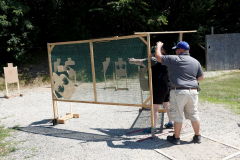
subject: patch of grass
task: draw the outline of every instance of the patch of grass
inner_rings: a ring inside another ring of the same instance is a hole
[[[199,97],[200,101],[207,101],[213,103],[220,104],[224,104],[224,106],[231,109],[235,113],[240,114],[240,73],[238,72],[233,72],[235,73],[224,74],[220,76],[214,77],[206,78],[202,81],[200,81],[200,88],[202,89],[199,93]]]
[[[6,119],[10,117],[13,117],[15,115],[10,115],[12,116],[8,116],[6,117],[0,118],[0,121],[2,119]]]
[[[0,90],[2,91],[6,88],[5,84],[0,84]]]
[[[50,83],[50,75],[44,74],[40,76],[40,78],[42,81],[43,82]]]
[[[0,74],[0,91],[2,91],[6,89],[4,75],[2,74]]]
[[[76,74],[76,78],[78,81],[89,82],[89,78],[86,73],[86,70],[80,70],[82,71],[77,71]]]
[[[25,156],[24,159],[28,159],[33,157],[37,155],[35,153],[37,153],[39,151],[35,148],[31,148],[31,151],[34,153],[30,155],[29,156]]]
[[[22,131],[20,130],[22,130],[19,125],[15,125],[15,126],[11,128],[14,130]]]
[[[3,140],[7,137],[10,137],[10,135],[11,137],[10,132],[15,131],[11,129],[6,128],[8,129],[4,129],[4,126],[0,126],[0,157],[5,156],[9,153],[18,150],[18,148],[11,146],[11,142],[9,141],[5,141]]]
[[[25,156],[24,159],[32,158],[31,157],[31,156]]]
[[[39,151],[35,148],[31,148],[31,149],[33,152],[37,152]]]
[[[18,74],[19,79],[20,83],[21,84],[25,84],[26,85],[30,84],[34,82],[34,78],[29,74],[26,72],[21,73],[23,74]]]
[[[204,73],[206,70],[205,66],[201,66],[201,67]]]
[[[19,80],[20,90],[26,87],[33,86],[41,86],[43,84],[49,84],[50,82],[50,75],[48,74],[43,74],[39,76],[40,77],[34,79],[31,75],[27,73],[22,73],[24,74],[18,74]],[[0,91],[4,91],[6,90],[5,81],[3,77],[0,77]],[[8,83],[8,91],[13,91],[17,90],[17,83]]]
[[[17,148],[15,147],[10,147],[9,150],[9,152],[14,152],[20,149]]]

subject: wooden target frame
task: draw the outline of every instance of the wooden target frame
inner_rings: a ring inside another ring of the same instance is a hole
[[[49,67],[51,83],[52,98],[54,118],[52,120],[54,126],[58,123],[65,123],[66,120],[72,118],[79,117],[79,114],[73,114],[72,110],[71,105],[72,102],[77,103],[88,103],[95,104],[114,105],[127,106],[142,107],[146,107],[151,109],[151,117],[152,137],[156,136],[155,135],[154,126],[153,101],[152,86],[152,80],[151,61],[151,57],[150,34],[162,34],[175,33],[179,33],[180,35],[180,41],[182,38],[182,34],[184,33],[193,32],[197,32],[195,31],[174,31],[170,32],[144,32],[142,33],[138,32],[133,35],[119,37],[105,38],[88,40],[76,41],[65,42],[49,43],[47,45],[48,55]],[[149,85],[149,91],[150,97],[141,104],[134,104],[118,103],[98,102],[97,97],[96,83],[95,72],[94,58],[93,47],[93,42],[104,42],[114,40],[128,39],[130,38],[140,38],[147,46],[148,63]],[[53,75],[51,57],[51,53],[54,47],[58,45],[74,44],[78,44],[76,43],[89,43],[90,50],[91,64],[93,83],[94,98],[94,102],[90,101],[86,101],[68,100],[59,99],[58,96],[56,96],[53,83]],[[59,114],[57,102],[70,102],[70,113],[66,113],[66,116],[60,118],[58,112]],[[166,112],[166,110],[164,109],[160,109],[159,112]],[[146,40],[142,37],[147,37],[147,40]],[[148,106],[147,104],[150,100],[150,104]]]
[[[19,96],[23,96],[24,95],[20,93],[19,84],[18,73],[17,66],[13,67],[13,63],[8,63],[8,65],[7,63],[8,67],[3,67],[4,71],[5,82],[6,90],[6,95],[4,97],[8,99],[11,97]],[[8,93],[8,89],[7,84],[10,83],[17,83],[18,93],[18,94],[13,95],[9,95]]]
[[[109,57],[108,58],[107,56],[106,61],[103,62],[103,66],[104,74],[105,85],[104,89],[116,89],[116,82],[115,78],[114,65],[113,67],[114,63],[112,62],[111,61]],[[113,79],[114,86],[107,86],[107,81],[106,74],[107,70],[110,66],[111,68],[109,69],[112,69]],[[111,64],[113,65],[110,65]]]
[[[149,67],[148,69],[150,77],[149,80],[149,86],[150,96],[145,103],[141,104],[132,104],[118,103],[98,102],[97,95],[96,85],[95,70],[94,59],[93,46],[93,42],[104,42],[113,40],[117,40],[133,38],[139,38],[147,45],[148,59],[148,66],[151,66],[150,55],[150,36],[146,34],[141,34],[139,35],[134,35],[118,37],[106,38],[88,40],[78,41],[67,42],[49,43],[47,44],[48,52],[49,67],[51,83],[52,98],[53,106],[54,118],[52,119],[53,125],[57,124],[58,123],[65,123],[66,120],[71,118],[78,117],[79,117],[79,114],[74,114],[72,111],[71,104],[72,102],[77,103],[86,103],[97,104],[114,105],[129,106],[142,107],[146,107],[151,108],[151,121],[153,126],[153,108],[152,89],[151,68]],[[54,75],[55,77],[54,72],[55,71],[56,72],[58,66],[59,70],[63,70],[63,66],[59,66],[60,62],[59,59],[54,65],[54,71],[53,70],[52,67],[51,57],[51,53],[53,49],[56,45],[74,44],[78,43],[89,43],[90,51],[91,62],[93,87],[94,97],[94,102],[87,101],[67,100],[59,99],[55,92],[53,81]],[[60,118],[59,115],[59,110],[57,101],[58,102],[69,102],[70,104],[70,113],[66,113],[66,116]],[[145,104],[149,101],[150,101],[150,105]],[[147,41],[142,37],[147,37]],[[122,88],[117,88],[120,89]]]

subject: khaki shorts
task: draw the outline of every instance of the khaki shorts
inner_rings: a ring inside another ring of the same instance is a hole
[[[183,120],[183,111],[185,116],[186,119],[190,119],[192,121],[196,121],[200,120],[198,114],[197,106],[198,100],[198,94],[197,90],[179,89],[181,90],[171,90],[170,93],[170,118],[175,122],[182,122]]]

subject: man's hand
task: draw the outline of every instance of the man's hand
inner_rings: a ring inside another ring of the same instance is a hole
[[[160,41],[155,44],[157,44],[157,48],[155,49],[160,49],[160,51],[163,45],[164,44]]]
[[[142,61],[146,59],[138,59],[132,58],[128,58],[129,62],[129,64],[133,64],[137,65],[146,66],[142,63],[144,62]]]
[[[135,59],[133,58],[128,58],[129,62],[129,64],[134,64]]]

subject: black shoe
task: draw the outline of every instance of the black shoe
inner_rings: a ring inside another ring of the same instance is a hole
[[[167,136],[167,141],[168,141],[176,145],[180,145],[180,138],[175,138],[175,135],[171,136]]]
[[[167,128],[173,128],[174,126],[173,125],[175,124],[168,122],[170,123],[166,123],[164,126]]]
[[[201,135],[194,135],[193,140],[194,143],[201,143]]]

